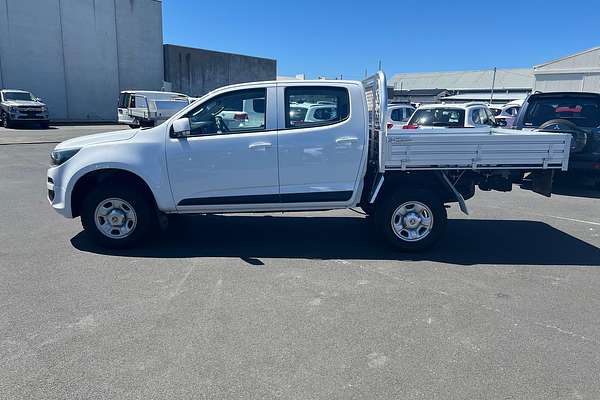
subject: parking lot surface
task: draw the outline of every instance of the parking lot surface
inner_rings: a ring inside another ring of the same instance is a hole
[[[53,140],[41,140],[46,131],[0,131],[0,141],[35,143],[0,145],[0,398],[64,399],[69,398],[133,398],[437,399],[599,399],[600,391],[600,193],[573,187],[559,187],[550,199],[516,188],[512,193],[480,192],[468,203],[471,213],[466,217],[452,205],[447,235],[437,248],[423,254],[400,254],[384,245],[363,216],[349,211],[255,215],[186,216],[139,249],[110,251],[95,247],[83,234],[79,220],[65,220],[50,208],[45,197],[45,174],[54,140],[103,129],[96,127],[62,127],[48,134]]]

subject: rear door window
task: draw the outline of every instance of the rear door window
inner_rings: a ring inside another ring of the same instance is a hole
[[[285,124],[286,128],[301,128],[334,124],[342,121],[348,118],[350,111],[349,93],[345,88],[321,86],[307,87],[303,86],[301,87],[289,87],[285,89]]]

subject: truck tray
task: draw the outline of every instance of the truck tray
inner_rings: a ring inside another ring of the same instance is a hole
[[[386,143],[384,147],[384,165],[387,170],[478,169],[556,169],[567,170],[570,150],[571,134],[548,132],[531,132],[497,128],[477,129],[449,129],[402,130],[387,132]]]

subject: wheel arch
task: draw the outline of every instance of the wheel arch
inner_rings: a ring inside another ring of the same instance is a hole
[[[384,182],[374,202],[377,202],[389,195],[393,193],[400,188],[405,187],[409,189],[418,189],[432,191],[445,203],[457,201],[454,194],[443,179],[438,171],[387,171],[384,176]]]
[[[73,187],[70,198],[71,212],[73,218],[80,216],[81,208],[85,195],[97,185],[110,182],[110,184],[119,183],[130,185],[135,187],[151,200],[154,207],[157,207],[157,202],[154,194],[147,182],[137,174],[126,169],[114,168],[108,168],[90,171],[78,178]]]

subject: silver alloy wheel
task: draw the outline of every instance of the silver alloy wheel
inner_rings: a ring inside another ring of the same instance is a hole
[[[94,214],[94,220],[97,228],[102,234],[112,239],[121,239],[130,235],[136,227],[137,223],[137,216],[133,207],[125,200],[117,198],[109,198],[100,202],[97,207]]]
[[[422,203],[415,201],[410,201],[404,203],[397,208],[392,215],[391,224],[393,230],[396,236],[402,240],[409,242],[415,242],[423,239],[431,233],[433,226],[433,214],[429,207]]]

